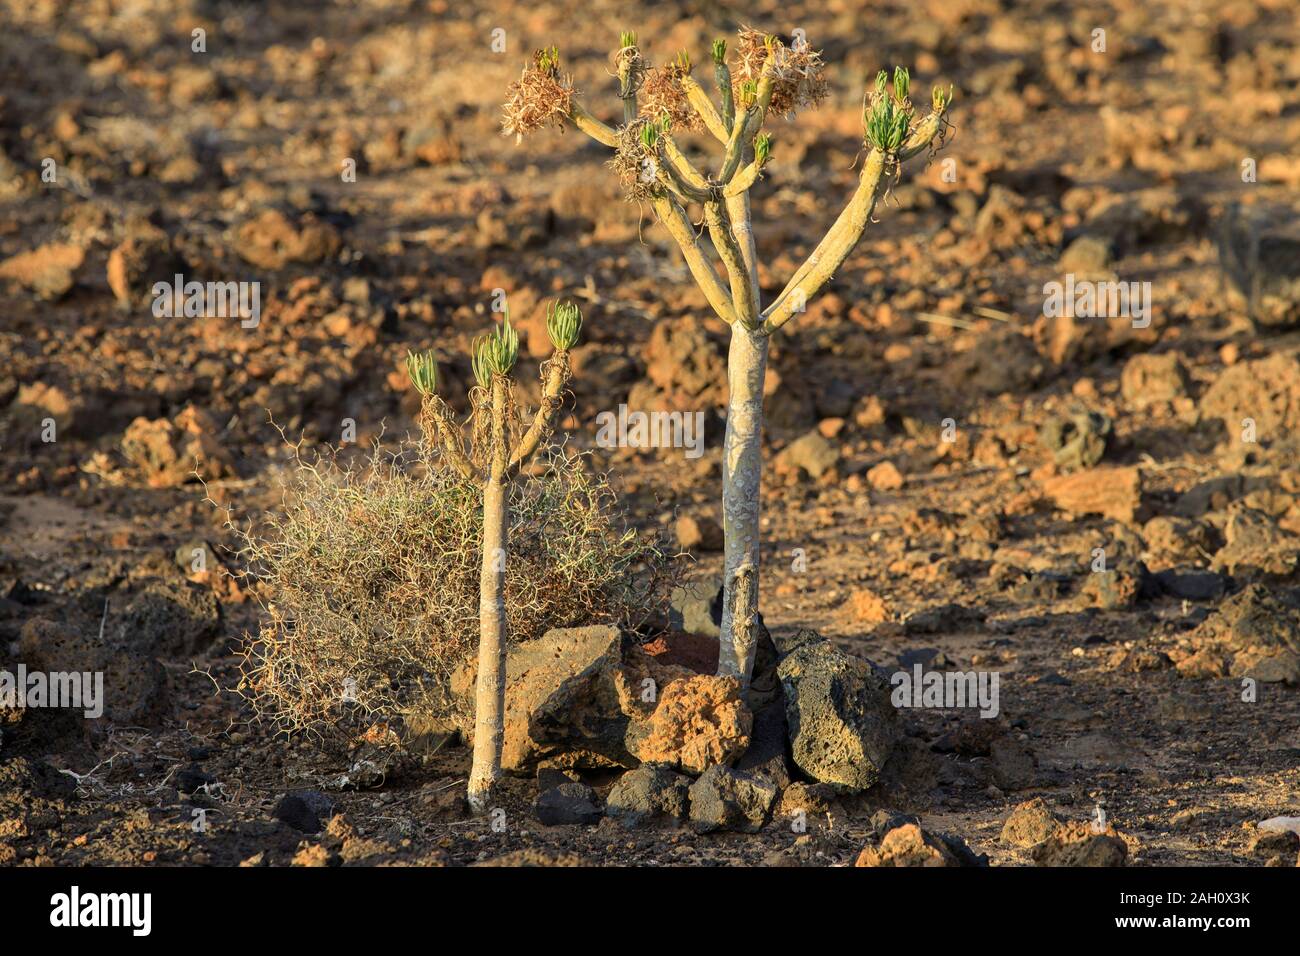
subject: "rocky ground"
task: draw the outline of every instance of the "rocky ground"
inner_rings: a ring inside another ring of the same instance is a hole
[[[1296,865],[1298,836],[1259,823],[1300,814],[1300,294],[1296,191],[1300,184],[1300,10],[1291,2],[1101,4],[965,2],[670,4],[463,4],[386,0],[324,5],[6,0],[0,53],[0,669],[103,670],[109,699],[103,720],[46,710],[0,712],[0,864],[977,864]],[[439,348],[455,396],[469,377],[465,347],[485,325],[495,290],[505,290],[522,332],[526,382],[546,347],[544,300],[573,295],[588,314],[565,427],[616,479],[630,521],[673,529],[693,556],[694,590],[678,594],[680,632],[649,646],[604,630],[553,632],[513,652],[601,662],[585,691],[542,667],[521,700],[565,714],[578,699],[631,732],[564,745],[600,760],[554,760],[560,745],[515,724],[499,815],[472,819],[462,803],[469,753],[452,734],[389,741],[382,725],[344,750],[271,732],[234,693],[240,641],[263,611],[232,577],[240,562],[224,520],[258,521],[290,456],[280,432],[336,444],[350,420],[360,443],[411,431],[418,404],[401,367],[407,348]],[[774,343],[767,406],[763,615],[771,635],[752,708],[711,677],[725,338],[665,231],[621,195],[599,149],[574,132],[543,131],[519,145],[499,132],[503,94],[531,49],[557,42],[591,110],[615,117],[608,53],[624,27],[659,61],[743,24],[807,36],[831,64],[823,108],[774,125],[774,159],[754,193],[762,288],[776,293],[829,225],[856,178],[863,78],[897,61],[911,66],[917,89],[953,84],[952,129],[939,156],[910,163],[833,285]],[[919,663],[926,669],[997,672],[1002,693],[996,719],[956,710],[861,711],[843,701],[880,701],[888,675]],[[705,452],[595,448],[596,414],[619,407],[705,410]],[[151,284],[174,274],[261,283],[261,321],[153,315]],[[1045,315],[1044,284],[1069,276],[1151,282],[1150,323]],[[665,694],[652,709],[617,691],[649,674]]]

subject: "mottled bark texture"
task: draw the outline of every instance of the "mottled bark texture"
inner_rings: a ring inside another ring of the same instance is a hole
[[[506,673],[506,618],[504,584],[507,555],[507,531],[509,519],[509,500],[506,476],[509,460],[506,431],[506,391],[508,384],[504,376],[495,375],[492,382],[492,449],[483,502],[483,540],[480,582],[480,640],[475,705],[475,728],[472,766],[468,790],[469,805],[475,813],[486,813],[492,791],[500,775],[501,751],[503,734]]]
[[[733,326],[728,365],[729,392],[728,413],[723,458],[723,522],[725,541],[724,587],[718,674],[737,677],[744,688],[749,682],[756,648],[760,553],[760,522],[761,449],[763,418],[762,399],[769,339],[738,326]]]

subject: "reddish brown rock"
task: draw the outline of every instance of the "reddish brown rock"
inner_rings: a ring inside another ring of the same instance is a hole
[[[1187,676],[1221,676],[1224,669],[1234,678],[1250,677],[1266,683],[1300,685],[1300,613],[1276,597],[1269,588],[1259,584],[1252,584],[1223,602],[1190,636],[1195,653],[1179,663],[1179,670]]]
[[[1140,471],[1135,467],[1108,467],[1091,469],[1074,474],[1052,477],[1043,482],[1044,493],[1062,510],[1076,514],[1097,514],[1126,523],[1133,522],[1141,502],[1142,481]]]
[[[1225,654],[1212,648],[1201,648],[1190,653],[1177,653],[1171,651],[1171,656],[1175,661],[1177,671],[1185,677],[1196,679],[1209,679],[1225,677],[1229,671],[1229,664]]]
[[[904,484],[904,478],[895,465],[890,461],[884,461],[867,471],[867,479],[873,488],[879,491],[889,491],[901,489]]]
[[[871,624],[879,624],[892,620],[893,616],[891,608],[884,599],[871,589],[861,589],[854,592],[844,604],[844,612],[852,620],[858,623]]]
[[[53,417],[63,429],[68,427],[72,422],[77,406],[62,389],[42,382],[35,382],[19,386],[14,405],[31,408],[37,414]]]
[[[696,518],[688,515],[683,515],[676,521],[676,533],[680,547],[688,552],[714,552],[722,550],[724,543],[723,528],[711,518],[707,517]]]
[[[1186,369],[1178,353],[1138,354],[1125,363],[1121,379],[1122,394],[1129,405],[1139,409],[1161,402],[1170,402],[1187,394],[1188,379]]]
[[[56,243],[42,246],[34,250],[13,256],[0,263],[0,278],[28,289],[44,300],[56,300],[66,294],[73,286],[77,273],[84,261],[85,251],[77,245]]]
[[[341,245],[340,236],[333,226],[308,214],[297,225],[281,211],[270,209],[244,222],[237,231],[236,253],[245,261],[260,268],[279,269],[290,263],[312,264],[336,253]]]
[[[211,480],[234,476],[235,472],[228,454],[215,437],[219,431],[209,415],[190,405],[174,420],[137,418],[128,427],[122,439],[122,451],[127,460],[141,472],[151,487],[171,487],[193,480]]]
[[[960,862],[944,842],[921,829],[917,824],[909,823],[890,830],[884,837],[878,848],[867,847],[862,850],[855,863],[855,867],[960,867]]]
[[[506,703],[502,766],[506,771],[531,773],[540,765],[556,767],[636,767],[641,761],[633,751],[649,732],[649,721],[663,692],[674,681],[695,676],[684,668],[659,663],[641,650],[629,636],[610,626],[554,629],[538,638],[512,646],[508,649]],[[477,674],[477,657],[473,655],[452,675],[451,692],[472,701]],[[466,724],[461,731],[472,738],[472,726]]]
[[[1300,357],[1290,352],[1278,352],[1262,359],[1233,365],[1222,373],[1201,399],[1199,407],[1203,416],[1222,420],[1230,441],[1238,441],[1253,423],[1254,438],[1262,442],[1279,439],[1300,429]]]
[[[1125,865],[1128,851],[1125,842],[1113,828],[1109,827],[1098,833],[1090,823],[1075,822],[1060,825],[1049,838],[1034,847],[1030,855],[1037,865],[1053,867],[1115,867]]]
[[[833,816],[841,812],[841,806],[834,788],[825,784],[810,784],[802,782],[793,782],[783,790],[776,813],[777,817],[788,823],[792,822],[797,818],[801,818],[804,823],[810,825],[817,821],[825,822],[828,815]]]
[[[1287,577],[1292,574],[1300,563],[1300,538],[1283,530],[1270,515],[1242,505],[1232,506],[1223,530],[1225,545],[1214,556],[1210,566],[1211,570],[1238,577],[1265,576]]]
[[[711,766],[732,764],[748,749],[753,722],[752,715],[740,696],[739,684],[734,678],[695,674],[690,678],[675,680],[662,688],[658,705],[649,721],[647,735],[634,745],[634,753],[642,762],[672,767],[693,774],[699,774]]]
[[[726,374],[722,350],[716,339],[708,333],[701,322],[690,315],[678,320],[656,323],[645,351],[647,366],[646,374],[651,384],[669,403],[667,407],[702,408],[709,404],[721,405],[726,401]]]
[[[1153,518],[1143,526],[1142,537],[1146,545],[1147,564],[1155,569],[1180,564],[1193,564],[1199,561],[1205,553],[1213,550],[1212,541],[1208,526],[1202,521],[1170,515],[1161,515]]]
[[[774,469],[778,474],[803,473],[814,479],[819,479],[824,475],[835,473],[840,457],[840,450],[816,430],[807,433],[791,442],[776,456],[773,463]]]
[[[1015,847],[1026,848],[1036,846],[1051,838],[1060,827],[1060,822],[1041,798],[1035,798],[1017,806],[1004,824],[1001,834],[1003,840]]]

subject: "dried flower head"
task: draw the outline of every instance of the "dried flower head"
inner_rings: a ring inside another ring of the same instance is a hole
[[[756,81],[768,54],[766,39],[766,34],[748,27],[743,27],[738,31],[735,58],[732,62],[732,71],[733,77]]]
[[[625,198],[629,201],[639,201],[649,199],[660,194],[662,187],[659,182],[658,149],[658,136],[662,125],[643,118],[638,118],[618,129],[618,148],[607,164],[617,175],[624,188]]]
[[[555,47],[535,52],[532,60],[522,71],[519,79],[509,86],[507,100],[503,107],[503,130],[507,135],[514,134],[517,142],[526,134],[542,128],[551,121],[562,127],[564,118],[570,113],[574,90],[571,77],[561,73],[558,52]]]
[[[757,83],[771,55],[769,68],[774,80],[772,96],[768,109],[769,115],[784,116],[803,108],[816,107],[829,93],[821,54],[802,42],[791,49],[774,36],[746,27],[740,30],[735,66],[732,75],[737,94],[746,82]]]
[[[667,115],[671,129],[700,129],[704,126],[689,103],[681,81],[688,71],[679,60],[660,67],[651,68],[648,72],[640,93],[639,110],[641,116],[656,122]]]

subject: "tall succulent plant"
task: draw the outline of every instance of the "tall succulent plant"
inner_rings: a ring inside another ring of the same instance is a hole
[[[770,337],[803,310],[850,254],[868,225],[881,188],[908,159],[941,146],[950,94],[934,88],[929,113],[918,115],[910,99],[910,76],[904,68],[878,74],[864,107],[863,160],[857,188],[832,226],[778,295],[764,303],[759,284],[749,196],[772,152],[772,138],[763,130],[769,115],[786,115],[819,102],[827,94],[821,57],[803,42],[789,48],[774,36],[742,29],[734,57],[729,58],[725,39],[712,43],[713,77],[720,97],[717,106],[693,75],[689,56],[684,53],[664,66],[649,69],[633,34],[623,33],[616,55],[624,122],[617,129],[596,118],[582,106],[554,48],[536,55],[510,89],[502,127],[517,138],[551,123],[572,125],[614,152],[610,164],[621,176],[628,199],[647,202],[681,250],[692,275],[716,314],[731,327],[728,367],[729,400],[723,460],[725,563],[719,673],[750,682],[757,643],[762,402]],[[721,153],[715,174],[707,175],[684,155],[673,135],[680,128],[702,131],[718,142]],[[686,210],[699,204],[714,253],[724,266],[727,282],[724,286]]]
[[[521,468],[553,433],[570,373],[569,353],[578,340],[583,315],[574,303],[564,302],[548,307],[547,326],[553,349],[552,355],[541,367],[542,394],[539,407],[525,430],[515,428],[512,373],[518,354],[518,338],[507,313],[501,325],[474,341],[471,367],[477,384],[471,389],[473,437],[467,450],[459,423],[437,393],[438,367],[432,352],[408,354],[407,369],[410,380],[423,397],[421,425],[429,444],[439,448],[445,460],[465,477],[483,484],[483,532],[480,577],[480,634],[475,702],[475,724],[472,766],[467,797],[473,812],[486,813],[494,786],[500,776],[506,684],[506,615],[504,585],[507,564],[510,484]]]

